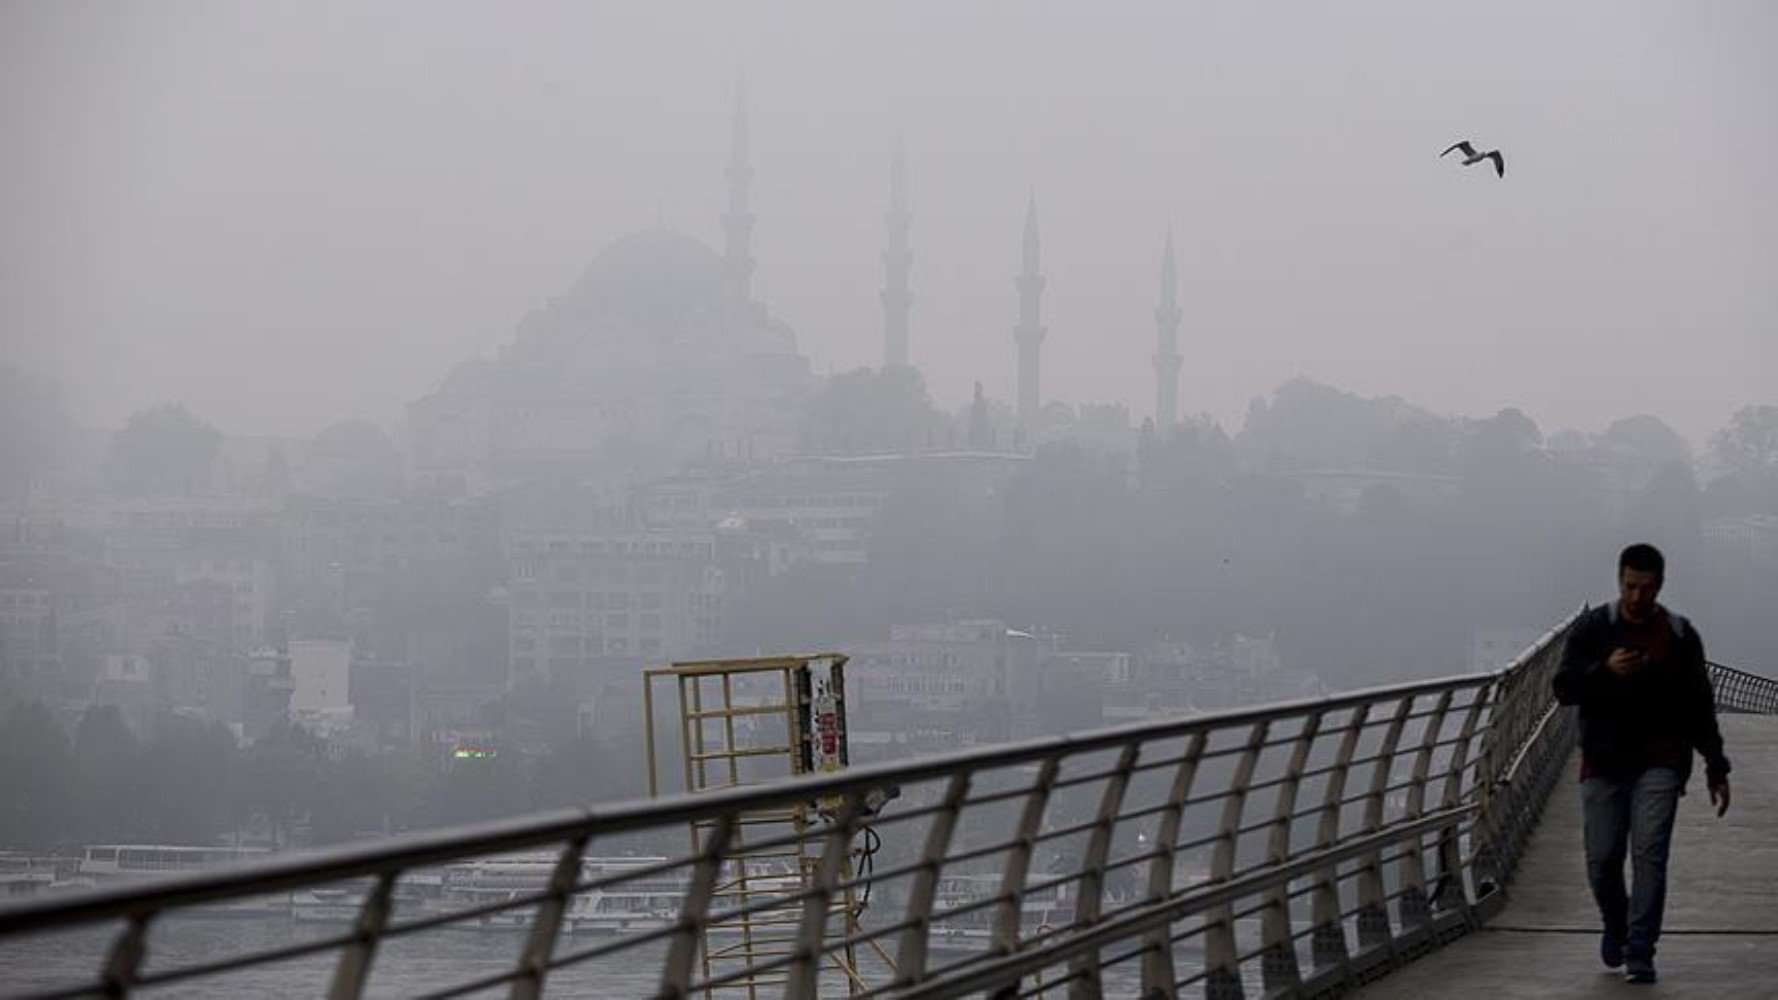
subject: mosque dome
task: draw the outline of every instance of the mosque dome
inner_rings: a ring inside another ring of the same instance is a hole
[[[670,230],[660,229],[634,234],[617,240],[599,253],[572,286],[537,315],[533,322],[545,332],[581,330],[616,321],[642,334],[671,339],[699,325],[702,320],[721,315],[725,293],[724,259],[704,242]]]
[[[390,462],[399,460],[399,452],[387,434],[375,424],[367,420],[349,419],[332,424],[319,433],[311,443],[308,453],[312,458],[369,462]]]

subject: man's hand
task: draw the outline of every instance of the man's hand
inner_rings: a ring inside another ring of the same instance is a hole
[[[1717,818],[1725,815],[1730,806],[1731,798],[1730,784],[1726,775],[1709,783],[1708,787],[1710,799],[1715,808]]]
[[[1606,662],[1607,668],[1614,674],[1621,677],[1630,675],[1640,669],[1646,661],[1646,653],[1625,647],[1619,647],[1610,654]]]

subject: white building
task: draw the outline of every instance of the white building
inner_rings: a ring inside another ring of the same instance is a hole
[[[1008,739],[1021,734],[1031,718],[1037,692],[1037,664],[1053,647],[1053,641],[1011,628],[999,620],[967,620],[954,623],[894,626],[888,641],[860,643],[853,648],[847,674],[854,737],[870,741],[874,732],[883,731],[891,742],[958,744]]]
[[[352,653],[351,643],[346,640],[312,638],[292,640],[289,644],[290,675],[294,685],[288,707],[293,715],[316,714],[331,714],[350,710],[349,682]]]

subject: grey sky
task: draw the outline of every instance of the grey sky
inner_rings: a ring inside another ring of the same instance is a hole
[[[719,246],[727,122],[736,78],[746,76],[753,116],[756,293],[794,327],[818,371],[878,362],[887,149],[897,127],[906,135],[914,206],[913,353],[942,405],[963,403],[975,379],[1011,399],[1018,243],[1027,190],[1036,187],[1045,241],[1046,394],[1076,402],[1118,399],[1150,414],[1158,253],[1169,220],[1177,230],[1185,320],[1182,406],[1237,425],[1247,400],[1297,373],[1469,414],[1517,404],[1554,430],[1650,410],[1699,438],[1741,404],[1778,401],[1778,203],[1768,186],[1778,174],[1778,5],[1762,2],[1139,4],[6,3],[0,16],[0,356],[62,375],[86,420],[108,425],[145,403],[178,398],[229,431],[309,434],[337,417],[361,415],[392,423],[455,362],[505,343],[524,311],[565,287],[603,244],[660,221]],[[1436,155],[1463,137],[1506,152],[1504,182]]]

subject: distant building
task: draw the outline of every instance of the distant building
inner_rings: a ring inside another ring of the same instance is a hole
[[[1752,561],[1778,561],[1778,515],[1764,514],[1710,519],[1702,524],[1702,533],[1706,545],[1715,552]]]
[[[297,480],[298,489],[313,495],[331,497],[397,496],[402,486],[403,470],[401,453],[383,430],[367,420],[346,420],[334,424],[323,430],[308,446]]]
[[[728,580],[719,557],[717,531],[707,527],[644,525],[622,510],[599,509],[583,491],[539,489],[524,497],[509,497],[504,543],[508,561],[509,685],[532,679],[567,679],[602,669],[602,661],[613,658],[663,662],[684,658],[714,642],[722,625]]]
[[[1326,686],[1315,672],[1290,668],[1284,664],[1275,633],[1252,637],[1238,632],[1203,650],[1178,642],[1157,643],[1143,651],[1139,671],[1143,684],[1152,695],[1151,710],[1161,714],[1222,710],[1247,705],[1325,695]]]
[[[352,650],[350,641],[335,639],[296,639],[289,642],[289,668],[293,686],[288,707],[292,715],[351,712],[350,690]]]
[[[414,476],[430,488],[473,493],[538,478],[642,478],[669,473],[691,461],[763,459],[792,452],[811,373],[791,330],[752,297],[750,178],[745,107],[737,105],[722,253],[691,237],[662,229],[623,237],[599,253],[574,285],[523,320],[514,339],[495,359],[468,362],[455,369],[438,390],[409,405]]]
[[[1038,664],[1053,647],[1054,641],[1011,628],[999,620],[967,620],[954,623],[895,626],[886,641],[864,642],[851,646],[847,678],[855,742],[901,744],[911,749],[931,749],[1010,739],[1031,732],[1038,690]]]
[[[985,524],[998,509],[1006,486],[1027,456],[1001,452],[937,451],[907,454],[810,456],[788,459],[721,480],[706,502],[711,512],[721,517],[737,517],[754,529],[803,534],[809,541],[815,562],[838,565],[861,565],[868,557],[872,522],[902,477],[912,472],[931,472],[956,486],[955,498],[965,515]]]
[[[1344,514],[1356,513],[1367,497],[1382,492],[1396,495],[1413,510],[1424,511],[1445,505],[1456,497],[1461,487],[1461,477],[1442,474],[1355,469],[1308,469],[1272,474],[1298,485],[1309,499],[1323,503]]]
[[[292,661],[287,652],[269,647],[261,647],[250,652],[247,658],[241,724],[242,736],[256,738],[270,727],[287,720],[295,684],[292,672]]]
[[[1138,721],[1152,716],[1156,706],[1147,685],[1138,672],[1138,661],[1132,654],[1124,652],[1074,652],[1049,653],[1038,665],[1039,689],[1037,715],[1041,730],[1054,733],[1084,730],[1118,722]]]
[[[382,746],[407,746],[420,738],[419,690],[412,665],[405,661],[354,657],[350,665],[349,680],[349,698],[356,721],[370,728],[374,745]]]

